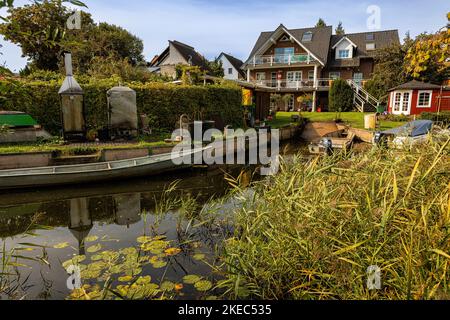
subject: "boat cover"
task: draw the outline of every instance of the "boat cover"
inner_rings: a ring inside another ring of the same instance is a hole
[[[429,120],[418,120],[416,121],[412,121],[401,127],[392,129],[385,131],[381,132],[384,134],[389,135],[401,136],[416,137],[428,134],[431,130],[432,128],[433,122]]]

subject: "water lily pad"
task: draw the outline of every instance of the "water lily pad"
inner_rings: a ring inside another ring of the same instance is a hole
[[[78,256],[74,256],[73,258],[66,261],[62,263],[63,268],[67,270],[69,266],[74,265],[79,265],[79,263],[83,262],[86,258],[86,256],[84,255],[76,255]]]
[[[90,237],[86,237],[84,241],[87,242],[94,242],[98,240],[100,238],[97,236],[88,236]]]
[[[199,260],[204,260],[205,258],[205,254],[200,253],[196,253],[198,254],[193,255],[193,259],[196,260],[201,261]]]
[[[69,243],[67,242],[62,242],[64,243],[60,243],[53,246],[53,248],[58,249],[63,249],[68,247],[69,245]]]
[[[102,249],[102,245],[101,244],[97,244],[95,245],[94,245],[88,248],[87,249],[86,251],[90,253],[94,253],[100,251]]]
[[[123,277],[119,277],[118,280],[118,281],[123,282],[129,282],[133,280],[133,277],[131,276],[121,276]]]
[[[174,290],[175,286],[175,284],[173,282],[169,281],[164,281],[161,285],[161,287],[160,285],[161,290],[166,291],[170,291]]]
[[[205,300],[218,300],[218,297],[216,296],[208,296],[208,298],[207,296]]]
[[[157,269],[165,267],[167,264],[167,262],[162,260],[158,260],[152,263],[153,268]]]
[[[137,238],[137,242],[140,243],[147,243],[152,241],[153,239],[153,238],[146,236],[141,236]]]
[[[181,249],[177,248],[169,248],[164,251],[167,256],[173,256],[179,254],[181,251]]]
[[[197,275],[187,275],[183,277],[183,282],[187,284],[194,284],[199,281],[202,280],[200,279],[202,278]]]
[[[212,283],[210,281],[206,280],[200,280],[194,284],[195,288],[199,291],[207,291],[211,289],[212,287]]]

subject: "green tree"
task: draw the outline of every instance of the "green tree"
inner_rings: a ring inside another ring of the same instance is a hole
[[[340,21],[336,29],[335,30],[336,35],[345,35],[345,30],[344,30],[342,22]]]
[[[327,26],[325,22],[322,18],[319,18],[318,22],[316,23],[315,27],[325,27]]]
[[[208,73],[212,76],[223,78],[224,76],[223,64],[222,61],[216,58],[212,61],[208,61],[208,67],[209,71]]]
[[[91,60],[96,57],[109,58],[112,54],[119,60],[126,59],[133,67],[143,61],[143,45],[142,41],[122,28],[117,26],[104,23],[95,24],[90,14],[82,12],[82,29],[66,31],[66,21],[72,12],[67,7],[63,6],[61,0],[46,0],[29,5],[8,10],[9,15],[7,21],[0,26],[0,33],[4,35],[5,39],[21,46],[23,55],[29,58],[31,63],[29,67],[31,72],[37,69],[52,70],[57,71],[61,64],[62,52],[69,51],[73,53],[74,63],[74,69],[79,72],[84,73],[88,70]]]
[[[335,112],[344,112],[353,110],[353,94],[354,94],[352,89],[346,81],[342,79],[336,79],[333,83],[330,89],[329,94],[329,107],[330,111]]]

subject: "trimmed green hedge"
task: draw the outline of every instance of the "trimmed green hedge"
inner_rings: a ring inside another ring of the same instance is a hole
[[[138,112],[147,114],[152,122],[152,127],[171,131],[175,128],[181,114],[187,114],[193,119],[222,119],[225,124],[231,124],[235,126],[241,126],[243,121],[242,94],[240,87],[225,85],[185,86],[157,83],[151,83],[143,84],[134,83],[127,85],[136,91]],[[13,80],[3,79],[0,82],[0,109],[12,111],[21,111],[29,113],[52,134],[57,134],[61,131],[60,101],[57,93],[61,83],[56,81],[44,82],[25,82]],[[86,117],[88,129],[98,129],[107,125],[107,105],[106,92],[114,85],[109,81],[100,81],[96,83],[82,84],[85,95]]]
[[[421,114],[421,118],[427,120],[431,120],[437,122],[441,122],[446,124],[450,124],[450,111],[444,111],[440,113],[433,113],[425,112]]]

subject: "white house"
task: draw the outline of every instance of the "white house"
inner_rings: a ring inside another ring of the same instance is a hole
[[[240,68],[242,67],[244,63],[240,60],[230,55],[226,54],[222,52],[219,56],[218,58],[222,63],[222,64],[224,71],[224,77],[225,79],[234,80],[245,79],[245,72]]]

